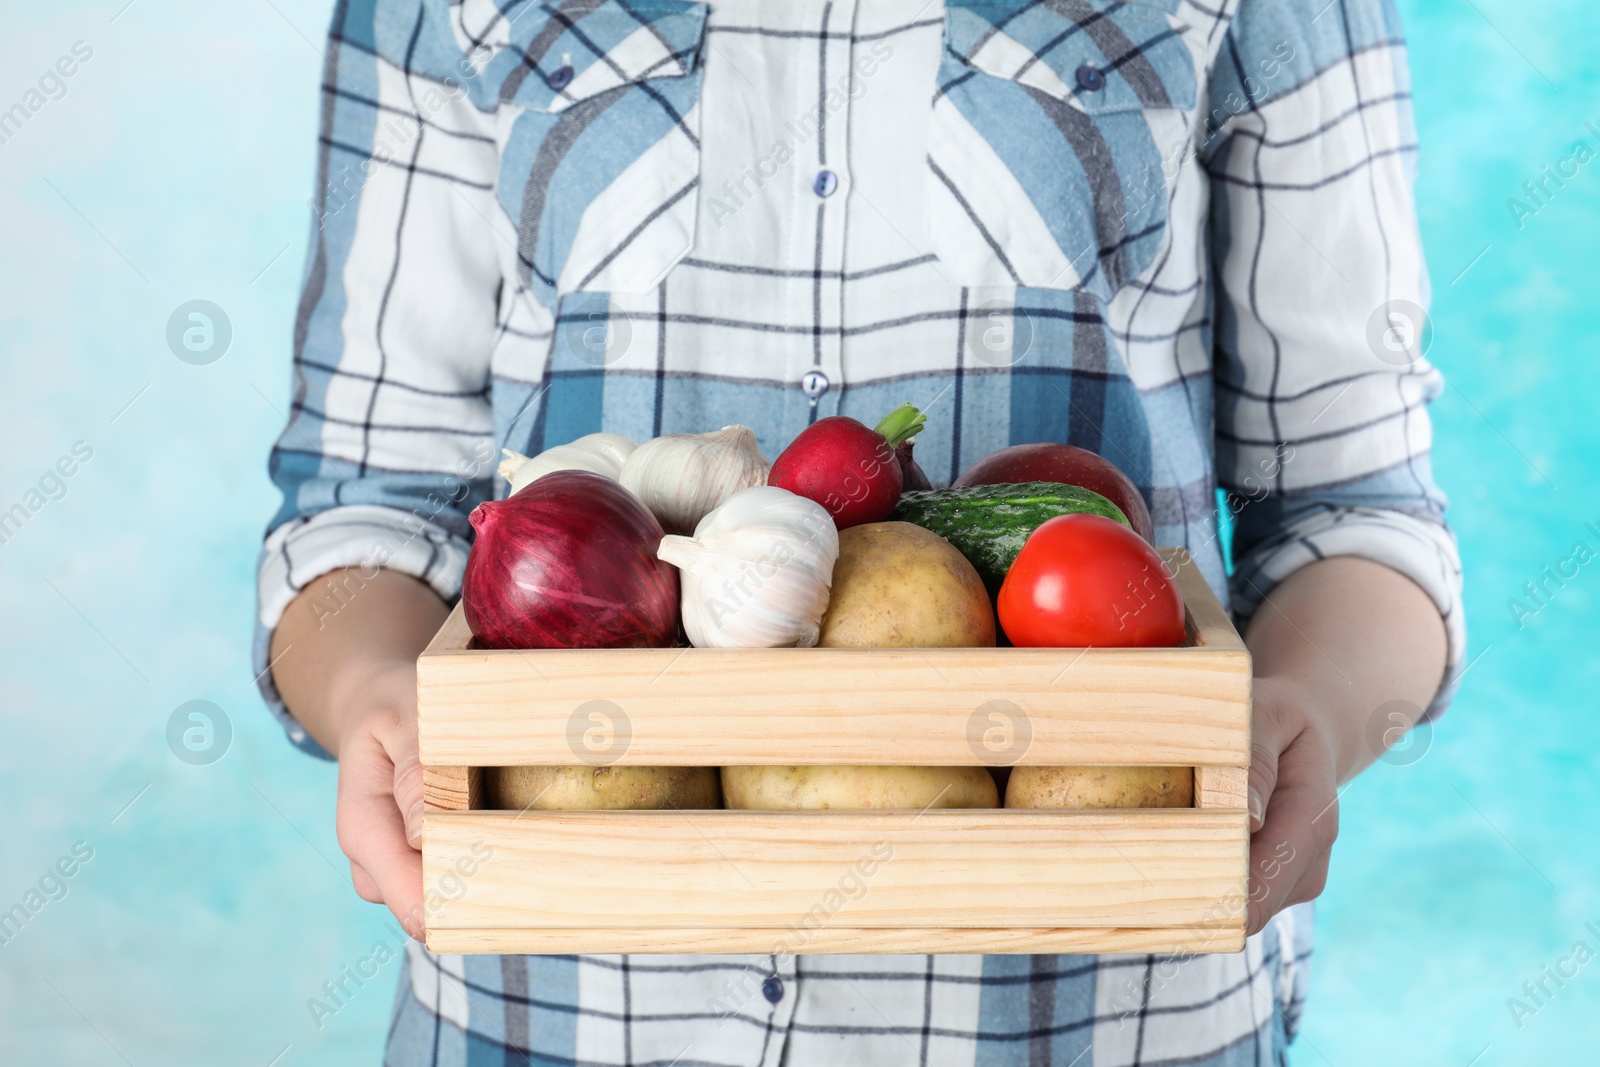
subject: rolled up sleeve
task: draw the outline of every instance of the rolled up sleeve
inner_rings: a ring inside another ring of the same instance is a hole
[[[1244,0],[1218,62],[1201,153],[1212,184],[1212,241],[1216,299],[1216,439],[1218,476],[1234,514],[1232,598],[1246,621],[1277,584],[1308,563],[1332,556],[1357,556],[1383,564],[1409,577],[1432,597],[1448,629],[1450,668],[1428,714],[1437,715],[1449,700],[1465,648],[1459,556],[1430,467],[1431,425],[1426,406],[1443,390],[1443,378],[1426,357],[1429,289],[1411,194],[1416,155],[1405,52],[1397,17],[1387,0],[1269,3]]]
[[[294,332],[294,374],[286,427],[271,453],[270,473],[284,500],[269,526],[258,572],[256,666],[259,688],[297,746],[325,756],[282,706],[268,660],[271,633],[290,601],[320,577],[338,568],[396,569],[426,582],[446,601],[457,597],[471,535],[466,515],[490,493],[494,456],[488,368],[498,331],[502,270],[496,242],[514,241],[491,220],[504,216],[492,198],[497,165],[492,116],[474,105],[464,83],[474,77],[451,33],[442,6],[380,1],[374,5],[340,5],[331,31],[325,80],[311,252]],[[359,592],[359,574],[317,602],[331,614]]]

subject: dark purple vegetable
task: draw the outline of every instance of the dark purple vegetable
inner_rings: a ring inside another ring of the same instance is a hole
[[[656,558],[663,531],[655,517],[636,499],[612,479],[588,472],[562,471],[543,476],[504,501],[481,503],[468,517],[477,535],[467,563],[462,593],[466,621],[480,644],[489,648],[580,648],[663,647],[677,643],[679,588],[676,568]]]
[[[903,492],[929,490],[934,487],[926,474],[913,458],[914,440],[908,440],[897,446],[896,452],[903,474]]]

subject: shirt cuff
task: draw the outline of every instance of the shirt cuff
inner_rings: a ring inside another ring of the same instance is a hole
[[[1239,559],[1231,580],[1233,604],[1242,632],[1256,610],[1275,586],[1309,563],[1333,556],[1354,556],[1380,563],[1407,576],[1431,596],[1445,623],[1449,646],[1446,675],[1422,719],[1428,722],[1442,715],[1455,693],[1463,665],[1466,642],[1465,620],[1461,601],[1462,575],[1457,545],[1451,531],[1441,522],[1395,510],[1325,505],[1288,527],[1281,535],[1267,540]]]
[[[380,569],[399,571],[426,583],[447,603],[453,603],[459,596],[470,543],[411,512],[386,507],[361,505],[335,508],[285,523],[268,534],[258,566],[258,612],[253,652],[258,688],[270,711],[284,727],[291,743],[301,750],[324,759],[332,758],[289,713],[273,683],[269,658],[271,636],[288,604],[307,586],[332,570],[354,568],[357,572],[338,587],[328,590],[321,605],[328,615],[335,614],[359,592],[363,574],[369,579]]]

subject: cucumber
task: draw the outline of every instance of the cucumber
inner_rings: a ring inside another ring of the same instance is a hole
[[[911,523],[941,535],[965,555],[991,587],[997,587],[1032,532],[1049,519],[1066,514],[1096,514],[1130,525],[1121,510],[1106,497],[1085,488],[1053,482],[1026,482],[905,492],[888,518]]]

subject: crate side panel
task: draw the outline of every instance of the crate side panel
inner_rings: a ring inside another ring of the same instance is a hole
[[[423,657],[419,664],[420,745],[425,764],[474,766],[594,763],[636,765],[883,764],[1236,764],[1248,762],[1249,658],[1243,651],[1196,649],[970,649],[578,650],[455,653]]]
[[[1186,550],[1179,548],[1158,550],[1166,561],[1173,574],[1184,602],[1192,638],[1199,646],[1220,650],[1243,651],[1244,645],[1229,616],[1205,580],[1198,566]]]
[[[798,928],[811,924],[873,928],[954,927],[1176,927],[1225,921],[1244,888],[1243,812],[1172,809],[1129,812],[936,811],[932,812],[624,812],[434,813],[425,816],[424,876],[430,886],[453,870],[458,899],[441,899],[429,922],[439,928]]]
[[[473,636],[465,617],[464,603],[457,601],[439,630],[424,651],[424,655],[456,652],[468,649],[472,641]]]

